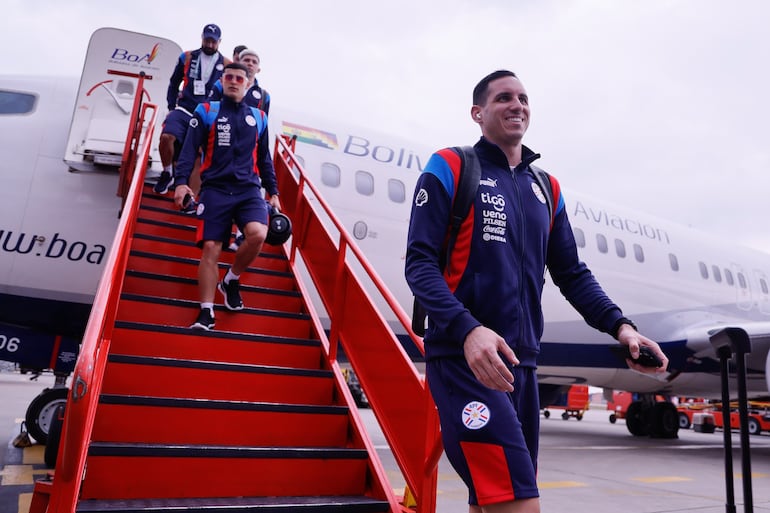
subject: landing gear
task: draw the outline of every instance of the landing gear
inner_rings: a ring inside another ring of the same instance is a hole
[[[44,389],[30,404],[26,413],[26,426],[30,435],[39,443],[45,445],[48,440],[48,435],[55,415],[56,409],[59,404],[66,404],[68,389],[64,387],[57,387]]]
[[[680,426],[680,421],[678,413],[675,406],[668,402],[654,402],[651,400],[638,400],[631,403],[627,409],[626,418],[626,422],[627,428],[632,435],[637,436],[650,436],[656,438],[664,438],[669,439],[678,437],[678,430]]]

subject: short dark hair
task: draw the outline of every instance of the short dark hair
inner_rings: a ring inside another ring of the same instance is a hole
[[[488,90],[490,82],[508,76],[515,78],[519,78],[513,72],[506,70],[498,70],[489,74],[480,80],[473,90],[473,105],[481,105],[486,103]]]
[[[238,45],[234,47],[233,51],[233,55],[238,56],[243,50],[247,48],[247,46],[245,45]]]
[[[224,66],[224,70],[231,69],[236,69],[244,71],[248,77],[249,72],[245,65],[244,65],[239,62],[232,62]]]

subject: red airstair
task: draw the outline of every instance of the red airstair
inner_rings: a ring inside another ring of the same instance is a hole
[[[144,182],[155,109],[148,105],[133,110],[141,118],[129,135],[120,180],[124,204],[120,224],[98,289],[67,403],[54,479],[36,483],[30,513],[208,511],[325,511],[358,512],[435,511],[437,465],[441,449],[436,411],[424,382],[369,294],[382,295],[419,348],[422,342],[409,328],[410,322],[310,182],[293,154],[293,141],[277,139],[274,160],[285,213],[293,220],[293,238],[282,247],[267,247],[241,279],[246,309],[235,313],[216,306],[216,331],[206,332],[188,329],[197,312],[197,267],[200,251],[194,244],[194,217],[180,213],[169,198],[156,195]],[[405,499],[395,494],[359,415],[337,360],[340,344],[358,378],[406,481]],[[319,297],[330,323],[326,333],[308,291]],[[223,250],[220,267],[225,270],[235,253]],[[147,125],[151,133],[138,132]]]

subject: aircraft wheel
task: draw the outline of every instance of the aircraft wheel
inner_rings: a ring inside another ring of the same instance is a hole
[[[568,412],[564,411],[561,416],[564,421],[568,420],[570,416]]]
[[[550,411],[548,410],[544,410],[543,414],[546,419],[548,419],[550,416]]]
[[[652,407],[649,418],[650,436],[657,438],[673,439],[678,437],[679,424],[680,420],[676,408],[672,403],[666,402],[657,402]]]
[[[689,418],[685,413],[681,412],[678,413],[679,421],[679,428],[682,429],[689,429],[691,425],[690,419]]]
[[[27,428],[31,436],[39,443],[45,445],[48,440],[48,434],[55,416],[56,408],[59,404],[66,404],[68,392],[67,388],[62,387],[60,388],[50,388],[46,389],[33,399],[27,410],[25,419]]]
[[[609,422],[612,424],[616,423],[617,419],[617,415],[613,413],[609,415]]]
[[[49,429],[47,442],[45,447],[44,456],[44,462],[48,468],[55,468],[61,439],[61,434],[66,403],[58,403],[54,410],[54,417]]]
[[[645,436],[649,434],[648,417],[648,413],[641,401],[634,401],[629,406],[626,413],[626,425],[629,432],[635,436]]]
[[[579,421],[581,421],[583,417],[583,414],[582,413],[578,413],[576,416],[576,419]]]
[[[748,418],[748,432],[753,435],[759,435],[761,432],[761,427],[759,423],[756,419],[752,418]]]

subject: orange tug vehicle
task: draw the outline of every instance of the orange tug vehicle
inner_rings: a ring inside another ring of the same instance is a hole
[[[692,426],[697,432],[713,432],[715,428],[724,428],[721,403],[692,402],[688,401],[679,404],[677,408],[679,415],[680,428],[686,429]],[[759,435],[763,432],[770,432],[770,402],[748,401],[748,432],[752,435]],[[740,421],[737,402],[731,402],[729,406],[730,410],[730,429],[740,429]]]
[[[561,394],[556,402],[548,406],[542,411],[546,419],[550,417],[550,413],[549,409],[563,409],[564,411],[561,416],[563,420],[567,420],[571,417],[575,417],[578,420],[582,420],[584,413],[589,408],[589,387],[586,385],[572,385],[567,392]]]

